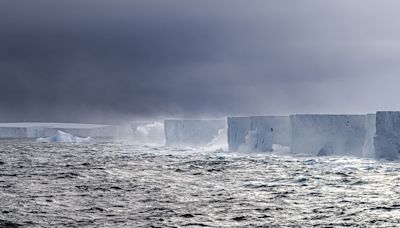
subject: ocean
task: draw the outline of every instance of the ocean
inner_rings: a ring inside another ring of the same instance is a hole
[[[124,143],[99,141],[79,144],[43,143],[27,140],[0,140],[0,227],[397,227],[400,223],[400,163],[350,157],[315,157],[282,155],[278,153],[230,153],[220,149],[168,148],[160,146],[143,146]]]

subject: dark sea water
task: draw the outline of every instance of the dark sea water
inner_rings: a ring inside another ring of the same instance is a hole
[[[400,227],[400,163],[343,157],[300,157],[265,154],[230,154],[226,152],[187,149],[183,150],[129,145],[102,142],[86,144],[42,144],[30,141],[1,140],[0,145],[0,227],[97,227],[255,227],[259,226],[272,227]]]

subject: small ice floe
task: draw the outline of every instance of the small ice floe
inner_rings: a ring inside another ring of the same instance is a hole
[[[77,137],[65,132],[58,130],[57,130],[56,134],[53,136],[45,138],[40,138],[36,139],[37,142],[46,143],[54,143],[58,142],[65,143],[77,143],[88,142],[92,140],[93,139],[89,137],[85,138]]]

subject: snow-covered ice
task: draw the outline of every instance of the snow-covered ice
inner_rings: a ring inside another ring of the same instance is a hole
[[[166,146],[191,146],[196,147],[209,145],[213,141],[220,136],[221,129],[226,129],[226,120],[165,120],[164,123],[165,138],[166,142]]]
[[[68,133],[62,132],[64,131],[57,130],[55,135],[45,138],[40,138],[36,139],[37,142],[48,143],[75,143],[90,142],[91,140],[91,138],[90,137],[84,138],[74,136]]]
[[[400,147],[400,112],[396,111],[392,111],[388,112],[387,111],[383,112],[377,112],[376,117],[376,135],[374,139],[375,154],[376,158],[393,159],[399,159]]]
[[[292,135],[291,153],[315,155],[323,156],[328,155],[351,155],[361,157],[366,135],[366,115],[317,115],[310,114],[308,115],[291,115]]]
[[[284,146],[290,146],[290,138],[291,130],[289,117],[285,116],[252,116],[250,117],[228,117],[228,142],[230,151],[246,151],[265,152],[273,150],[273,144]]]

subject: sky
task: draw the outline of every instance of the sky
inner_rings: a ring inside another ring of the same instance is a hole
[[[70,0],[66,1],[42,0],[2,0],[0,4],[0,122],[17,121],[107,122],[124,119],[177,117],[182,118],[219,118],[227,116],[288,114],[295,113],[365,113],[380,110],[400,110],[400,15],[400,1],[340,0],[291,1],[287,0],[252,1],[222,0],[112,0]]]

